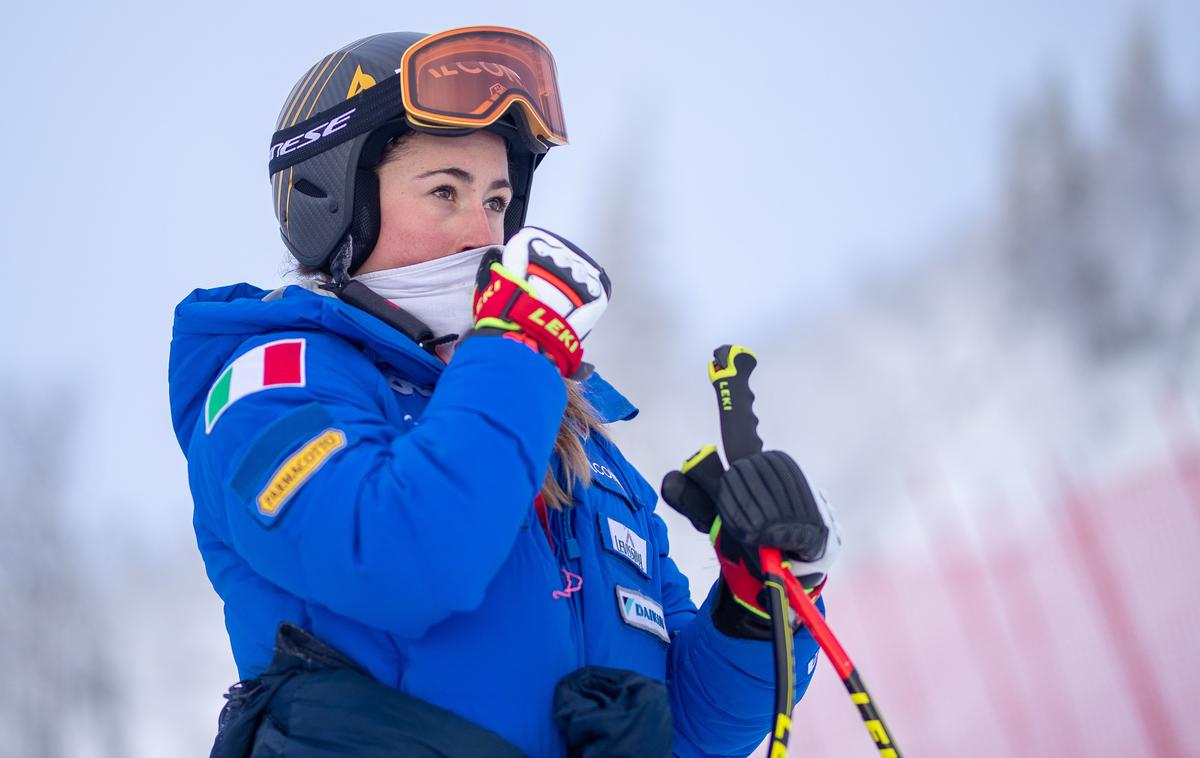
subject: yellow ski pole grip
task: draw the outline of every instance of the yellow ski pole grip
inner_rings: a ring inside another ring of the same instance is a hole
[[[758,420],[753,411],[754,395],[750,389],[749,378],[757,364],[757,357],[749,349],[739,345],[723,345],[715,350],[713,360],[709,366],[709,378],[714,388],[718,405],[723,446],[729,464],[762,451],[762,442],[757,432]]]

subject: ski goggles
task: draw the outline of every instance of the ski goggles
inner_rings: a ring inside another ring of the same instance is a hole
[[[403,105],[409,121],[419,126],[480,128],[493,124],[514,104],[521,108],[533,137],[551,145],[564,145],[568,140],[560,100],[553,57],[545,45],[533,36],[516,30],[499,27],[479,26],[447,31],[429,36],[409,47],[402,59],[400,70]]]
[[[476,26],[442,32],[419,40],[405,51],[396,74],[335,106],[273,135],[270,153],[270,175],[403,117],[414,129],[435,133],[453,134],[492,126],[516,107],[525,118],[517,119],[530,150],[539,153],[568,141],[561,105],[554,61],[547,47],[536,38],[518,30],[489,26]]]

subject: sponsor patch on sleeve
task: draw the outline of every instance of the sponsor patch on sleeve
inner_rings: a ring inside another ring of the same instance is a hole
[[[268,525],[274,522],[295,493],[335,454],[346,446],[346,436],[341,429],[329,428],[309,441],[281,464],[255,499],[256,508],[261,520]]]
[[[620,616],[625,623],[633,627],[649,633],[669,644],[670,638],[667,628],[662,606],[641,593],[617,585],[616,590],[616,597]]]
[[[259,490],[266,478],[276,470],[282,457],[326,429],[334,426],[335,422],[331,415],[319,403],[308,403],[298,408],[292,409],[265,426],[243,454],[229,483],[241,501],[250,501]]]
[[[650,568],[647,542],[630,527],[602,513],[598,514],[600,539],[605,550],[619,557],[634,567],[645,577],[650,578]]]

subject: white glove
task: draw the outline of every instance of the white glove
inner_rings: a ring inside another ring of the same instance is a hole
[[[585,339],[606,309],[611,291],[611,283],[604,269],[589,256],[568,240],[538,227],[523,227],[504,246],[501,263],[511,274],[527,281],[538,299],[569,323],[581,341]]]
[[[607,275],[597,263],[572,243],[547,231],[533,227],[525,227],[517,232],[503,248],[493,247],[482,257],[472,298],[476,335],[498,334],[519,341],[549,357],[566,377],[579,381],[585,380],[593,368],[583,361],[583,342],[607,307],[611,286]]]

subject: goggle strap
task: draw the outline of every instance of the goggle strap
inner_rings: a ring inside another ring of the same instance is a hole
[[[396,118],[404,112],[399,75],[393,75],[334,107],[329,108],[294,126],[275,132],[271,140],[269,171],[271,175],[371,131]]]

